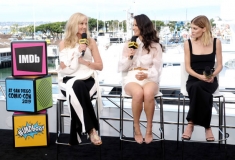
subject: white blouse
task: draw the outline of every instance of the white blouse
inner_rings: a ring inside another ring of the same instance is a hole
[[[81,55],[82,53],[79,52],[79,44],[75,44],[77,45],[73,48],[64,48],[63,50],[59,52],[59,58],[60,62],[64,62],[64,63],[67,67],[63,69],[62,70],[59,66],[58,71],[59,72],[64,76],[77,76],[78,72],[80,73],[82,69],[83,71],[84,69],[88,70],[91,69],[85,65],[79,64],[78,59]],[[84,60],[88,61],[92,61],[92,55],[91,51],[87,46],[85,53],[83,57]]]
[[[144,44],[140,40],[138,37],[137,40],[138,47],[135,51],[135,54],[132,60],[129,60],[128,57],[128,43],[125,44],[123,49],[122,58],[123,59],[119,60],[118,67],[118,71],[121,72],[126,72],[131,70],[134,68],[140,67],[143,68],[148,69],[148,76],[147,78],[152,81],[157,83],[160,82],[160,77],[162,69],[162,49],[160,45],[160,44],[155,42],[151,43],[150,51],[148,54],[148,51],[144,48],[143,47]]]

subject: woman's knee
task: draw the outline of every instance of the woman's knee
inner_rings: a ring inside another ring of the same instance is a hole
[[[144,91],[144,99],[147,100],[153,100],[155,95],[157,94],[158,90],[156,86],[152,87],[153,88],[145,88]],[[154,88],[155,87],[155,90]]]
[[[201,88],[201,85],[198,83],[194,83],[196,84],[191,85],[189,89],[189,90],[194,91],[199,90],[197,89]]]
[[[132,93],[132,98],[134,99],[138,99],[142,100],[144,96],[144,94],[143,90],[139,90]]]
[[[77,88],[76,89],[86,85],[84,83],[82,80],[76,80],[73,85],[73,88]]]

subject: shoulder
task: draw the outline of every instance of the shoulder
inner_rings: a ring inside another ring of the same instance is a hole
[[[93,45],[97,43],[96,42],[93,38],[89,38],[88,41],[89,41],[89,45]]]
[[[186,40],[184,42],[184,47],[185,49],[189,48],[189,43],[190,39]]]
[[[190,39],[188,39],[184,41],[184,45],[189,45],[189,43]]]
[[[152,48],[156,48],[158,50],[162,50],[162,45],[161,44],[156,42],[152,42],[151,46]]]
[[[59,44],[59,49],[60,51],[64,49],[64,40],[62,40]]]
[[[217,38],[216,39],[216,45],[221,45],[221,40]]]
[[[216,46],[216,53],[222,53],[222,47],[221,40],[217,38],[216,41],[215,46],[216,44],[215,48]]]
[[[159,44],[161,43],[154,42],[152,42],[152,45],[156,47],[161,45]]]

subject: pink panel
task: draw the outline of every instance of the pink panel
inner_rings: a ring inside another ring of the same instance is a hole
[[[13,43],[12,46],[11,50],[12,52],[12,71],[13,71],[12,75],[15,76],[19,76],[36,75],[46,75],[47,73],[47,55],[46,50],[47,52],[46,43],[44,41],[40,42],[38,42],[36,41],[35,43],[31,42],[21,42],[23,43],[15,42],[17,43],[11,42]],[[29,47],[42,47],[42,67],[41,72],[24,71],[17,69],[17,62],[16,53],[16,49],[21,48],[26,48]]]
[[[23,112],[14,112],[14,115],[20,115],[31,114],[31,115],[35,113]],[[38,114],[46,114],[47,112],[47,110],[42,110],[38,112],[36,113]]]

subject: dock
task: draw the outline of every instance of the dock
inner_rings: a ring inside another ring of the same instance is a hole
[[[0,68],[4,68],[11,67],[11,49],[9,48],[0,48]]]

